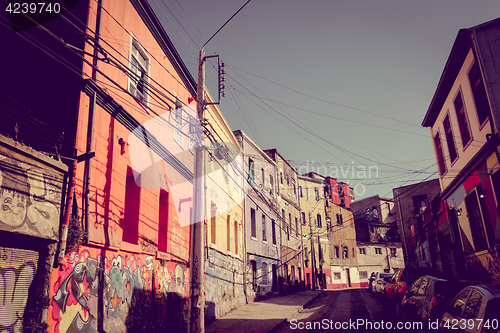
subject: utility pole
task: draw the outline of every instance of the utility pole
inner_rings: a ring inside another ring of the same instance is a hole
[[[195,150],[195,166],[193,190],[193,209],[191,229],[190,277],[190,287],[188,333],[203,333],[205,329],[204,323],[205,313],[204,315],[205,301],[205,232],[205,208],[206,203],[205,184],[205,146],[203,130],[196,131],[197,143]],[[204,94],[205,90],[205,58],[204,48],[225,25],[248,4],[252,0],[249,0],[222,25],[202,46],[199,53],[199,59],[197,89],[197,112],[200,123],[203,128],[205,106],[207,105]]]
[[[316,289],[316,274],[315,255],[314,240],[312,230],[312,228],[311,217],[309,213],[310,238],[311,242],[311,255],[312,275],[312,287],[315,292]]]
[[[205,260],[204,256],[205,244],[205,188],[204,151],[205,147],[203,131],[196,131],[197,143],[195,149],[195,165],[193,197],[194,197],[193,204],[194,213],[192,214],[191,229],[190,277],[189,317],[188,328],[188,333],[204,332],[205,285]],[[203,122],[205,105],[204,90],[205,69],[204,52],[202,47],[199,54],[199,61],[197,91],[197,110],[199,122]]]

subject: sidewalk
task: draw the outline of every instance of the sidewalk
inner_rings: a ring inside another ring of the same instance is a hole
[[[245,333],[264,332],[268,332],[285,323],[287,319],[291,319],[295,313],[302,309],[304,305],[320,295],[321,291],[315,291],[307,290],[290,295],[268,299],[263,301],[246,304],[235,309],[208,325],[205,329],[205,333],[221,333],[240,332]]]

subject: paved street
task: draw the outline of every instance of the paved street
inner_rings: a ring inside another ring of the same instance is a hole
[[[227,332],[274,332],[287,333],[305,330],[309,332],[329,332],[333,331],[352,332],[385,332],[392,327],[392,331],[397,331],[397,322],[392,307],[384,302],[384,297],[375,298],[366,288],[360,289],[317,291],[307,291],[282,297],[276,297],[265,301],[252,303],[239,307],[207,326],[206,331],[210,333]],[[400,327],[406,331],[410,327]]]
[[[323,292],[321,296],[317,298],[305,308],[297,313],[293,318],[289,318],[289,323],[282,328],[279,332],[283,333],[288,332],[295,332],[303,329],[309,332],[325,332],[336,330],[345,332],[364,331],[384,331],[381,329],[371,328],[366,325],[358,326],[355,329],[354,323],[368,323],[378,323],[387,322],[388,318],[388,312],[384,312],[382,307],[378,301],[369,293],[367,289],[349,289],[351,290],[328,291]]]

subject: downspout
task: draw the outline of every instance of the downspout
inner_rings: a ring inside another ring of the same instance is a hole
[[[72,205],[75,183],[76,175],[76,159],[72,159],[68,170],[69,180],[68,192],[62,228],[61,235],[59,251],[58,260],[58,264],[64,264],[64,258],[66,250],[67,239],[70,219],[71,215]]]
[[[84,227],[85,231],[89,232],[89,205],[91,170],[91,158],[85,161],[83,185],[83,193]],[[92,79],[95,83],[97,79],[98,61],[98,52],[100,37],[102,6],[102,0],[98,0],[97,8],[95,37],[93,55],[93,63],[91,80]],[[89,105],[89,112],[88,123],[86,152],[87,155],[92,151],[93,143],[94,126],[96,102],[96,93],[95,90],[91,97]],[[89,237],[88,236],[86,240],[87,245],[89,241]]]

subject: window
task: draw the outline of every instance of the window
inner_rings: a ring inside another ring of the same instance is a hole
[[[298,219],[299,218],[295,217],[296,233],[297,236],[299,236],[299,226]]]
[[[452,303],[451,309],[448,312],[455,317],[463,315],[462,314],[462,310],[463,310],[467,300],[470,293],[470,289],[464,289],[455,299]]]
[[[136,39],[132,38],[131,52],[130,57],[130,70],[132,74],[129,81],[129,92],[141,103],[145,105],[147,104],[147,88],[148,82],[149,62],[149,58],[144,50]]]
[[[317,214],[317,226],[318,228],[322,228],[322,224],[321,215],[319,214]]]
[[[316,201],[319,201],[320,200],[320,196],[318,187],[315,187],[315,197]]]
[[[266,232],[266,224],[265,215],[262,215],[262,239],[263,241],[267,241]]]
[[[249,182],[251,186],[253,186],[255,185],[254,178],[254,162],[253,160],[249,158],[249,162],[248,177]]]
[[[485,229],[484,222],[482,217],[480,204],[477,197],[476,191],[472,191],[465,199],[466,208],[473,240],[475,252],[479,252],[488,248],[488,241],[486,235]]]
[[[287,186],[290,186],[290,181],[289,176],[290,175],[286,174],[286,178]]]
[[[435,135],[434,140],[434,145],[436,153],[438,166],[438,170],[440,175],[444,175],[447,171],[444,158],[443,155],[442,142],[441,144],[440,136],[439,132]]]
[[[280,171],[280,183],[283,184],[283,173],[284,172]]]
[[[267,264],[266,262],[262,262],[261,271],[262,278],[261,283],[263,285],[267,285],[268,283],[268,269]]]
[[[396,256],[397,254],[397,248],[390,248],[390,252],[391,256]]]
[[[238,222],[236,221],[234,221],[234,230],[235,246],[235,254],[238,254],[238,235],[239,237],[238,232]]]
[[[356,248],[352,247],[352,256],[354,259],[355,255],[355,249]]]
[[[297,194],[296,187],[295,183],[292,183],[293,189],[293,193],[295,197]]]
[[[343,259],[348,259],[348,248],[347,246],[343,246]]]
[[[423,194],[425,195],[421,195],[412,197],[413,204],[414,208],[414,213],[416,214],[423,213],[428,205],[428,202],[427,195]]]
[[[449,118],[449,115],[447,115],[444,120],[443,123],[448,150],[450,158],[450,161],[453,163],[457,157],[457,154],[452,130]]]
[[[367,255],[366,254],[366,249],[364,248],[359,248],[359,254]]]
[[[273,245],[276,245],[277,244],[276,239],[276,224],[274,219],[271,220],[272,234],[272,239]]]
[[[263,168],[261,168],[261,177],[262,185],[262,189],[265,189],[265,173]]]
[[[289,224],[291,230],[292,228],[292,215],[293,214],[289,213]],[[289,233],[288,235],[288,241],[289,239]]]
[[[490,109],[484,85],[479,67],[477,61],[476,61],[472,67],[468,75],[475,103],[479,124],[483,124],[487,120],[490,113]]]
[[[380,248],[375,248],[375,254],[382,254],[382,249]]]
[[[270,195],[274,195],[274,180],[272,175],[270,175]]]
[[[253,260],[249,262],[251,262],[252,270],[252,282],[253,290],[256,291],[257,291],[257,264],[255,260]]]
[[[337,225],[342,225],[343,223],[343,219],[341,213],[337,213],[336,215],[337,221]]]
[[[335,256],[335,258],[338,258],[336,259],[340,258],[339,246],[334,246]]]
[[[159,215],[158,226],[158,251],[167,252],[167,246],[168,238],[167,240],[168,230],[168,220],[169,214],[168,210],[169,206],[169,193],[164,190],[160,190],[159,203],[159,207],[158,211]]]
[[[211,243],[214,244],[216,243],[216,204],[213,202],[211,202]]]
[[[306,217],[305,212],[301,212],[302,224],[302,225],[306,225]]]
[[[482,306],[483,295],[479,292],[475,290],[473,290],[469,298],[465,307],[464,308],[463,316],[465,320],[471,319],[473,320],[477,318],[480,310]]]
[[[461,91],[459,91],[457,96],[454,101],[454,104],[457,116],[460,131],[462,140],[462,144],[464,148],[471,140],[471,136],[469,128],[469,123],[468,118],[463,100]]]
[[[334,279],[336,280],[340,280],[341,278],[341,273],[339,272],[334,272]]]
[[[303,195],[302,186],[300,186],[298,187],[299,191],[299,196],[302,197],[303,197]]]
[[[255,209],[251,208],[250,210],[251,214],[250,213],[251,221],[251,237],[256,238],[257,238],[256,223]]]
[[[183,116],[182,112],[183,112],[180,101],[176,94],[175,108],[173,112],[174,118],[174,139],[182,148],[183,146],[183,139],[184,135],[183,130]]]
[[[129,243],[136,244],[138,243],[139,231],[139,220],[141,192],[141,187],[137,185],[133,172],[132,167],[127,167],[126,183],[125,194],[124,215],[122,227],[123,231],[122,236],[122,240]]]
[[[227,233],[226,231],[227,237],[227,251],[230,251],[231,247],[230,246],[230,216],[228,213],[227,218]]]
[[[359,274],[359,278],[362,279],[367,279],[368,277],[367,271],[360,271]]]
[[[283,208],[282,211],[282,229],[285,230],[286,226],[285,214],[285,210]]]

